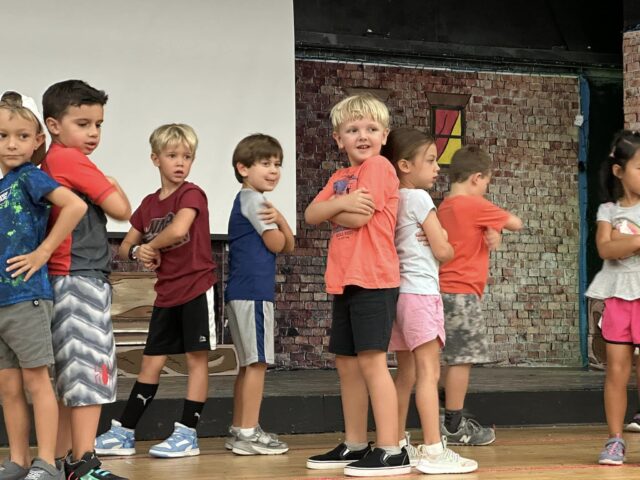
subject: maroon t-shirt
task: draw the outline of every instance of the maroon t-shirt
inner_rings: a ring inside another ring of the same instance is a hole
[[[157,236],[173,219],[180,209],[189,208],[196,210],[197,214],[185,238],[174,245],[161,249],[161,265],[156,271],[157,279],[155,286],[157,297],[154,305],[158,307],[170,307],[184,304],[205,292],[217,281],[215,270],[216,266],[212,258],[212,254],[209,229],[209,217],[206,195],[202,189],[190,182],[186,182],[164,200],[159,199],[160,190],[145,197],[130,219],[131,225],[143,234],[143,241],[147,243]]]

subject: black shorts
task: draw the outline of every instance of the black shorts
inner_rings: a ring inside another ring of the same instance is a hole
[[[146,345],[144,351],[144,355],[163,355],[212,350],[216,348],[215,314],[213,288],[211,288],[204,293],[184,304],[171,307],[154,307],[150,323]]]
[[[335,295],[333,300],[332,323],[329,347],[329,351],[337,355],[354,356],[360,352],[369,350],[387,351],[393,323],[396,315],[396,305],[399,292],[399,288],[378,289],[367,289],[357,286],[346,286],[342,295]]]

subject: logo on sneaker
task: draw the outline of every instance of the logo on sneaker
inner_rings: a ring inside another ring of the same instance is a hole
[[[139,399],[143,402],[143,406],[146,406],[147,401],[149,401],[153,396],[154,395],[149,395],[151,396],[145,398],[142,394],[137,394],[137,399]]]
[[[196,412],[195,411],[194,416],[199,419],[200,419],[200,415],[201,417],[200,413]]]
[[[466,435],[462,435],[459,440],[462,443],[468,443],[470,442],[472,437],[470,435],[464,434]]]
[[[199,339],[199,342],[206,342],[207,340],[207,338],[205,336],[201,335]]]

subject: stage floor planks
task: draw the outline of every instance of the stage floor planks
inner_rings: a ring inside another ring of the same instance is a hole
[[[537,480],[545,479],[616,480],[640,479],[640,434],[624,434],[627,441],[627,463],[621,467],[606,467],[597,465],[597,456],[606,438],[606,426],[502,428],[497,431],[497,440],[494,445],[482,447],[453,447],[460,454],[476,459],[480,464],[480,469],[474,473],[463,475],[423,475],[415,470],[409,475],[384,478],[402,478],[406,479],[425,478],[456,480],[516,480],[520,479]],[[244,457],[234,455],[224,449],[224,438],[202,438],[200,445],[202,453],[199,457],[167,460],[151,458],[144,453],[131,457],[118,457],[104,458],[104,465],[120,475],[127,476],[132,480],[161,480],[186,479],[193,480],[216,479],[314,479],[331,480],[344,478],[340,470],[314,471],[305,469],[306,457],[334,447],[340,436],[335,434],[293,435],[282,436],[291,446],[290,453],[279,456],[266,456]],[[139,442],[137,446],[139,453],[145,451],[155,442]],[[0,454],[5,457],[8,451],[1,448]],[[419,440],[419,432],[414,432],[414,440]]]

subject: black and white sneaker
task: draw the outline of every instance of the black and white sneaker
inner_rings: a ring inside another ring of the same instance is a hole
[[[344,473],[347,476],[367,477],[400,475],[411,473],[411,467],[409,457],[405,448],[402,448],[400,454],[390,455],[384,450],[379,448],[374,448],[362,459],[345,466]]]
[[[367,447],[361,450],[352,451],[343,443],[340,444],[332,450],[324,454],[312,456],[307,460],[306,467],[309,469],[336,469],[343,468],[349,464],[362,459],[371,451],[372,442],[370,442]]]

